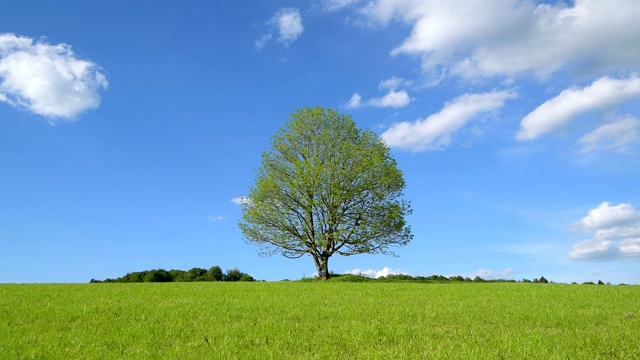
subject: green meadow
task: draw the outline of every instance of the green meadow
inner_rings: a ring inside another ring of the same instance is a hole
[[[0,285],[0,358],[5,359],[640,359],[640,286],[609,286],[515,283],[458,283],[436,284],[359,282],[284,282],[75,284]]]

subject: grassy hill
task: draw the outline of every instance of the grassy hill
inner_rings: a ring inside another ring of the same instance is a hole
[[[77,284],[0,285],[0,359],[38,358],[43,359],[146,359],[413,359],[424,358],[459,359],[577,359],[640,358],[640,286],[598,286],[521,283],[476,283],[464,282],[440,284],[365,282],[285,282]]]

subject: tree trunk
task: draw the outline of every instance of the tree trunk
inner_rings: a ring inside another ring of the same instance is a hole
[[[328,268],[328,261],[329,257],[325,255],[321,254],[322,255],[315,256],[314,258],[316,265],[315,263],[318,273],[318,277],[323,280],[326,280],[330,278],[330,274]]]

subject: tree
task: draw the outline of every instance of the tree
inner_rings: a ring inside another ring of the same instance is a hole
[[[209,269],[205,275],[206,281],[222,281],[224,276],[222,269],[218,266],[214,266]]]
[[[370,130],[359,130],[350,116],[319,107],[311,108],[304,107],[292,114],[289,120],[272,139],[272,150],[263,152],[261,166],[256,172],[255,185],[250,188],[250,194],[242,205],[243,216],[239,226],[247,242],[261,246],[260,255],[280,254],[288,258],[299,258],[307,254],[313,258],[319,277],[329,279],[328,260],[334,254],[349,256],[359,254],[392,254],[389,247],[406,245],[412,239],[411,230],[404,219],[411,211],[409,202],[401,199],[405,185],[402,174],[381,138]]]
[[[234,282],[241,281],[255,281],[255,279],[248,274],[244,273],[235,267],[234,269],[229,269],[223,276],[222,281]]]
[[[247,274],[243,274],[241,278],[237,281],[250,282],[252,282],[256,280],[251,276]]]
[[[170,273],[163,269],[158,269],[156,270],[151,270],[147,272],[144,276],[144,282],[172,282],[172,279]]]
[[[187,272],[187,278],[189,282],[196,281],[205,281],[204,277],[207,271],[206,269],[200,268],[196,268],[194,267]]]

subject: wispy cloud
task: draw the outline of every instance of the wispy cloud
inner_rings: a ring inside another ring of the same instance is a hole
[[[69,45],[65,44],[52,45],[43,41],[35,41],[31,38],[5,33],[0,35],[0,101],[29,111],[33,113],[47,117],[50,123],[55,123],[57,119],[73,120],[84,111],[97,108],[101,100],[99,90],[108,88],[108,81],[98,65],[88,60],[82,60],[77,58]]]
[[[607,77],[600,78],[587,87],[579,89],[568,89],[563,91],[557,96],[545,102],[523,118],[520,126],[520,130],[517,136],[518,140],[533,140],[544,134],[564,126],[581,114],[595,110],[606,110],[631,99],[640,97],[640,78],[634,76],[626,79],[618,79]]]
[[[441,111],[424,119],[411,122],[401,122],[393,125],[381,135],[388,146],[401,149],[415,151],[436,150],[444,148],[450,144],[452,135],[463,127],[471,120],[482,114],[500,109],[506,100],[517,95],[512,91],[493,91],[488,93],[474,94],[466,94],[458,97],[446,104]]]
[[[412,85],[413,81],[398,77],[394,76],[392,76],[392,77],[382,81],[379,84],[379,89],[385,90],[383,89],[395,90],[401,87],[407,87]]]
[[[626,117],[599,127],[595,130],[585,135],[578,141],[583,147],[581,152],[585,153],[601,149],[615,149],[616,153],[632,153],[631,146],[640,142],[640,136],[639,132],[640,126],[640,121],[632,117]]]
[[[229,218],[225,215],[216,215],[218,216],[210,215],[212,216],[208,216],[208,220],[213,222],[220,221],[224,221],[228,219]]]
[[[573,260],[588,261],[613,261],[627,259],[633,259],[640,260],[640,213],[630,203],[624,203],[613,206],[608,202],[604,202],[596,208],[591,209],[585,217],[573,224],[573,228],[579,231],[593,234],[592,238],[575,243],[567,256]]]
[[[362,0],[324,0],[323,3],[324,10],[329,11],[335,11],[354,4]]]

